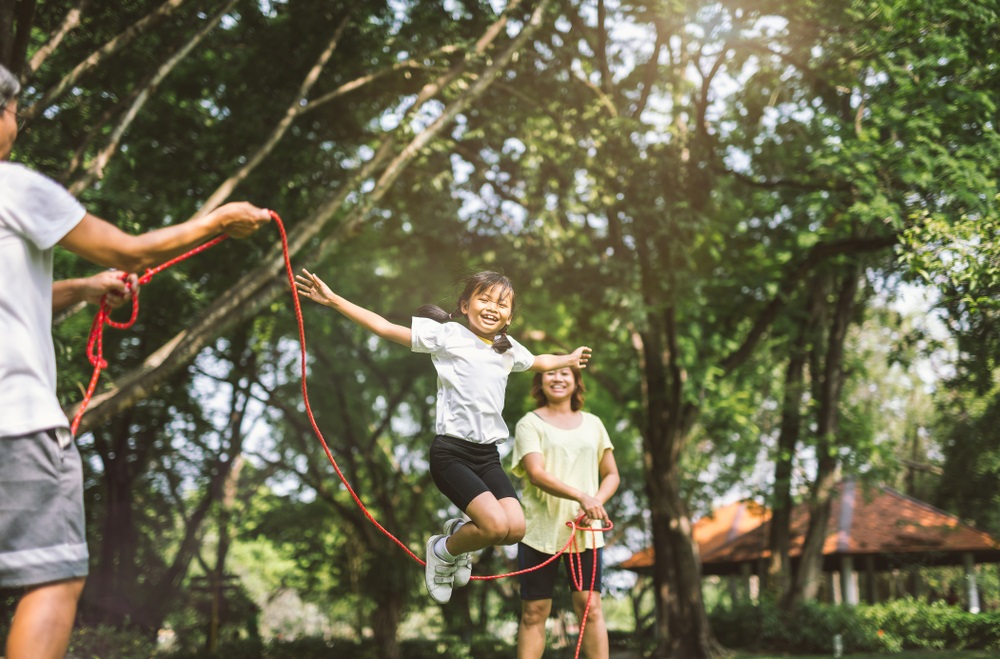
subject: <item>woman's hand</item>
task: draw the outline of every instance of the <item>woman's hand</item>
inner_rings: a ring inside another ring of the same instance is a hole
[[[335,299],[335,294],[319,277],[303,268],[302,274],[296,275],[295,282],[298,294],[320,304],[327,306],[332,306]]]
[[[606,524],[611,521],[601,501],[595,497],[587,495],[583,495],[578,500],[581,507],[581,511],[585,516],[584,523],[588,524],[594,521],[602,521]]]

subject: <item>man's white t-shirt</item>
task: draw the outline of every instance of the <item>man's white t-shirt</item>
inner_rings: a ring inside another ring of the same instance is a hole
[[[507,440],[509,433],[502,417],[507,379],[511,371],[520,372],[528,370],[534,362],[534,356],[523,346],[511,338],[512,348],[501,354],[463,325],[454,322],[442,323],[427,318],[413,317],[411,327],[412,352],[429,353],[438,375],[438,387],[436,403],[436,433],[482,444],[500,444]]]
[[[67,426],[68,422],[56,398],[56,364],[51,329],[52,318],[53,246],[83,219],[86,211],[65,188],[47,177],[17,164],[0,161],[0,437],[17,436],[50,428]]]

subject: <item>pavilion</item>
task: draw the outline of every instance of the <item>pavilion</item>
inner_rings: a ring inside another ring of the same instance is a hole
[[[853,480],[846,480],[837,485],[823,549],[823,569],[828,578],[825,590],[830,601],[853,605],[858,603],[861,595],[870,603],[908,591],[914,597],[922,594],[915,567],[963,566],[966,574],[966,606],[971,613],[980,611],[980,601],[976,578],[977,564],[1000,563],[1000,541],[960,520],[955,516],[884,486],[866,488]],[[720,508],[693,524],[693,535],[701,556],[703,575],[729,576],[734,598],[741,591],[753,597],[769,556],[770,511],[753,501],[740,501]],[[800,504],[792,512],[790,554],[792,569],[796,568],[808,522],[808,509]],[[635,554],[617,567],[648,574],[655,558],[651,547]],[[908,578],[900,576],[907,570]]]

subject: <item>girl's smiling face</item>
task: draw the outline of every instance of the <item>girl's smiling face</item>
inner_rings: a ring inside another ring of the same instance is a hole
[[[500,285],[495,285],[490,288],[475,291],[469,300],[463,302],[460,311],[467,316],[469,329],[479,336],[491,340],[509,325],[512,317],[513,292]]]

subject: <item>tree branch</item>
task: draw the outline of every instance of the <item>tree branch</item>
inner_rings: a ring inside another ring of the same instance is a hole
[[[195,218],[201,217],[216,209],[232,192],[275,148],[297,117],[306,111],[306,107],[300,102],[308,97],[309,93],[334,52],[349,21],[349,14],[340,22],[328,44],[304,79],[294,99],[287,109],[284,116],[275,127],[267,139],[237,172],[226,180],[215,190],[194,215]]]
[[[162,5],[113,38],[81,62],[57,84],[44,94],[42,98],[23,112],[23,121],[30,123],[44,110],[49,107],[81,78],[86,73],[100,65],[103,61],[129,44],[153,25],[167,17],[183,4],[186,0],[167,0]]]
[[[85,173],[67,188],[75,196],[87,188],[96,180],[103,177],[104,168],[112,156],[117,150],[122,138],[135,119],[141,109],[150,98],[160,84],[185,57],[214,29],[226,14],[230,12],[239,0],[229,0],[226,4],[200,31],[165,62],[160,66],[144,89],[139,93],[131,106],[113,130],[107,144],[92,160]]]
[[[79,0],[78,4],[69,10],[60,26],[57,30],[42,47],[37,50],[27,63],[21,75],[22,82],[32,77],[46,60],[58,47],[67,34],[80,26],[83,10],[90,0]]]
[[[878,251],[897,244],[899,240],[899,234],[893,233],[875,238],[851,238],[833,242],[814,245],[796,265],[787,271],[776,295],[764,308],[754,323],[741,345],[721,361],[720,366],[726,372],[730,372],[747,360],[767,330],[785,304],[789,296],[804,278],[806,274],[828,258],[844,254],[855,254]]]

